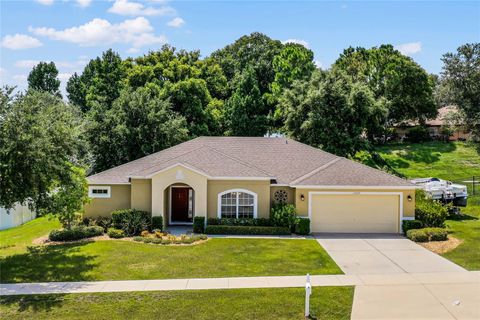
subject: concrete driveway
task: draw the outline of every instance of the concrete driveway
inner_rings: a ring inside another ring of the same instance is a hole
[[[480,273],[469,272],[459,266],[399,235],[374,235],[318,234],[316,239],[344,272],[358,282],[355,291],[351,319],[480,319]]]
[[[317,240],[333,259],[345,274],[386,274],[436,272],[467,272],[463,268],[409,240],[399,235],[386,235],[368,234],[362,235],[354,234],[319,234],[315,236]]]

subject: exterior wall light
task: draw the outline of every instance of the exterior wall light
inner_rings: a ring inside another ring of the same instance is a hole
[[[304,201],[305,199],[305,197],[302,193],[300,196],[301,201]]]
[[[409,195],[407,197],[408,202],[411,202],[412,201],[412,197],[413,196]]]

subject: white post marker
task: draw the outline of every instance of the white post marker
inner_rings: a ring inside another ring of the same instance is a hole
[[[310,312],[309,308],[310,304],[310,297],[312,290],[310,280],[310,276],[308,273],[307,275],[305,289],[305,294],[306,292],[305,299],[305,318],[307,318],[310,316]]]

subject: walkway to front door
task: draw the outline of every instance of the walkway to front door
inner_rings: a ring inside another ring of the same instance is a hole
[[[184,186],[172,186],[170,190],[170,224],[187,224],[192,223],[193,219],[193,209],[194,193],[192,188]]]

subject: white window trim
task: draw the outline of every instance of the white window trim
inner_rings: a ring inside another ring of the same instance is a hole
[[[111,187],[109,186],[89,186],[88,193],[89,197],[92,198],[111,198]],[[107,194],[94,194],[93,191],[95,189],[100,189],[107,190]]]
[[[231,189],[222,192],[218,194],[217,203],[217,217],[221,219],[221,199],[223,195],[233,192],[240,192],[248,194],[253,196],[254,198],[253,213],[253,218],[257,218],[257,206],[258,208],[257,194],[251,191],[244,189]],[[238,197],[237,195],[236,208],[236,218],[238,218],[238,205],[239,207],[238,201]]]

